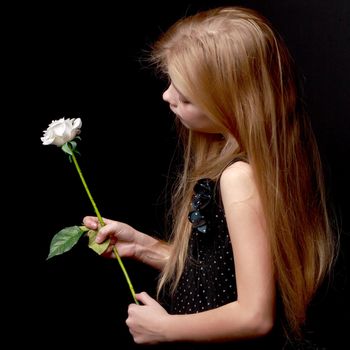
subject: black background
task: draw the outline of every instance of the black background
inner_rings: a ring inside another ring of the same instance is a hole
[[[103,216],[127,222],[140,230],[163,237],[165,200],[164,190],[176,141],[171,114],[160,96],[165,86],[142,61],[144,51],[169,25],[182,16],[215,6],[232,4],[253,7],[266,15],[285,39],[305,80],[306,100],[325,166],[329,196],[338,218],[342,235],[340,256],[333,283],[326,299],[319,300],[313,310],[312,317],[321,343],[331,349],[347,348],[336,345],[341,340],[349,344],[346,332],[349,324],[349,204],[349,121],[350,3],[346,0],[324,1],[268,1],[214,1],[132,2],[114,5],[54,6],[32,5],[9,12],[13,21],[8,29],[11,33],[7,58],[10,63],[8,91],[15,93],[14,101],[25,113],[12,110],[12,128],[23,134],[20,153],[12,157],[22,180],[12,179],[16,185],[11,187],[14,221],[17,229],[13,231],[15,249],[9,261],[16,273],[11,275],[20,311],[12,313],[8,323],[20,336],[11,338],[14,345],[34,343],[35,348],[70,345],[83,346],[95,344],[100,348],[108,346],[118,349],[136,348],[124,322],[131,299],[127,285],[116,261],[101,258],[87,248],[85,240],[81,240],[70,252],[46,261],[50,242],[54,234],[66,226],[79,225],[85,215],[94,213],[75,169],[62,151],[54,146],[42,146],[40,137],[53,119],[81,117],[83,123],[78,160],[99,209]],[[146,290],[154,296],[157,272],[136,262],[124,261],[136,291]],[[57,107],[86,112],[51,112],[44,109]]]

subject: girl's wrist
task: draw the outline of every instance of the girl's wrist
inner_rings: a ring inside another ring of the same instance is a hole
[[[170,245],[164,242],[147,235],[143,234],[145,239],[141,242],[135,242],[135,258],[157,269],[162,270],[166,262],[169,258],[170,254]]]
[[[166,318],[162,320],[162,334],[164,338],[163,339],[164,342],[174,342],[181,341],[181,339],[176,336],[177,332],[177,326],[180,321],[181,323],[181,320],[179,320],[180,315],[173,315],[169,314]]]

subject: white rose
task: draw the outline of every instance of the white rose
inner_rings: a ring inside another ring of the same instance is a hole
[[[79,134],[82,123],[80,118],[72,119],[68,119],[60,118],[62,119],[52,121],[52,122],[44,132],[44,136],[40,138],[43,144],[44,145],[48,145],[52,144],[57,146],[61,146],[68,142],[72,140]]]

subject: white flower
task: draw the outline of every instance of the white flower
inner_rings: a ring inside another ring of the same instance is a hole
[[[44,132],[44,136],[40,138],[43,144],[44,145],[48,145],[52,144],[58,146],[62,146],[67,142],[71,141],[79,134],[82,123],[80,118],[68,119],[60,118],[62,119],[52,121],[52,122]]]

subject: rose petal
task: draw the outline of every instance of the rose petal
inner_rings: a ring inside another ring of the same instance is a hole
[[[80,129],[82,125],[82,122],[80,118],[75,118],[77,119],[73,119],[73,128],[76,129]]]
[[[67,142],[72,141],[76,136],[76,135],[80,133],[80,128],[82,123],[80,118],[72,119],[68,118],[68,119],[62,118],[58,120],[54,120],[50,123],[48,128],[44,131],[44,135],[41,139],[44,145],[53,144],[57,146],[61,146]]]

